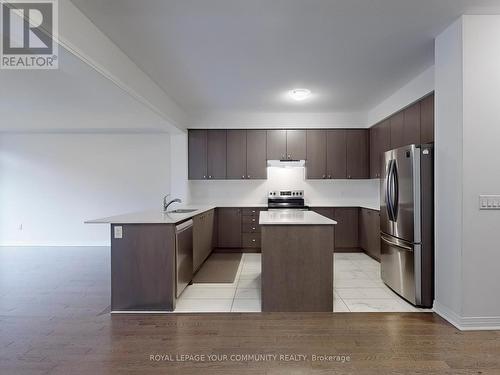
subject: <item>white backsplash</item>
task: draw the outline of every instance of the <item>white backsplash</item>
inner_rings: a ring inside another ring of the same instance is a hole
[[[305,167],[282,168],[278,167],[268,167],[268,180],[224,180],[202,181],[189,181],[189,194],[191,203],[228,204],[262,204],[266,203],[268,191],[285,189],[304,190],[306,203],[313,205],[319,205],[360,206],[372,208],[379,208],[379,180],[305,180]]]

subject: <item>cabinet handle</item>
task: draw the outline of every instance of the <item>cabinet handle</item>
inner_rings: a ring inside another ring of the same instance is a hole
[[[291,159],[291,155],[288,155],[288,159]]]
[[[245,176],[240,177],[243,179],[245,179]]]
[[[250,176],[250,175],[248,175],[247,177],[249,180]]]
[[[331,179],[332,178],[331,175],[328,175],[328,178]]]
[[[255,230],[257,228],[253,227],[252,226],[252,230]]]
[[[252,242],[256,242],[256,239],[252,239]]]
[[[204,174],[203,179],[206,179],[206,175],[205,176]]]
[[[325,179],[326,177],[326,175],[323,175],[322,178]]]
[[[209,175],[209,179],[213,178],[211,177],[213,176]]]
[[[255,222],[255,219],[252,219],[252,222]]]
[[[349,179],[351,179],[351,176],[349,175],[346,177]]]

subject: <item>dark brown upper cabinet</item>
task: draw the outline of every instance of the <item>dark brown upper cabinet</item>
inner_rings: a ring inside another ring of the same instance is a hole
[[[267,160],[281,160],[286,158],[287,136],[287,130],[267,130]]]
[[[208,179],[226,179],[226,155],[227,147],[226,130],[208,130],[207,135],[207,169]]]
[[[189,179],[194,180],[198,180],[207,179],[207,130],[189,130],[188,135],[188,175]]]
[[[267,179],[266,141],[266,130],[227,130],[227,179]]]
[[[365,129],[350,129],[346,131],[347,159],[347,179],[364,179],[369,178],[369,132]]]
[[[247,175],[247,130],[227,130],[227,179],[245,179]]]
[[[424,98],[421,102],[421,108],[420,106],[421,114],[421,119],[420,136],[422,144],[434,142],[434,94],[432,94]]]
[[[390,138],[390,120],[385,120],[370,129],[370,178],[380,178],[381,173],[380,169],[381,163],[381,158],[383,153],[391,149]]]
[[[287,143],[287,159],[296,160],[302,160],[306,159],[306,130],[286,130]]]
[[[301,160],[306,159],[306,130],[292,129],[294,130],[267,130],[267,160]]]
[[[402,111],[394,115],[390,119],[390,129],[391,145],[391,149],[399,148],[405,145],[404,140],[404,112]]]
[[[326,161],[326,170],[327,174],[326,178],[331,179],[343,179],[347,178],[347,153],[346,130],[342,129],[331,129],[326,131],[327,146]]]
[[[306,135],[307,140],[306,165],[306,173],[307,179],[323,179],[327,178],[327,143],[326,130],[307,130]]]
[[[267,137],[266,130],[247,130],[246,133],[247,138],[246,142],[247,146],[246,151],[246,166],[247,172],[246,179],[267,179],[267,162],[266,151]]]
[[[407,108],[403,111],[404,115],[403,138],[403,145],[416,144],[420,144],[421,110],[420,106],[420,102],[417,102]]]

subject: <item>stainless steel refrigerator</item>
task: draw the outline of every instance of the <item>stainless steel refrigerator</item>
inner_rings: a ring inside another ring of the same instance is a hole
[[[434,299],[434,201],[433,162],[433,145],[410,145],[386,152],[382,155],[381,192],[381,278],[394,291],[408,301],[417,306],[431,307]]]

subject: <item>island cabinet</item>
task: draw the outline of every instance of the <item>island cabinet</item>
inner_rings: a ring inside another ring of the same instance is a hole
[[[217,248],[242,248],[242,208],[217,208],[217,223],[218,235]]]
[[[193,218],[193,273],[197,271],[213,250],[213,242],[215,223],[215,210],[210,210],[194,217]]]
[[[360,208],[359,217],[359,241],[361,249],[376,260],[380,261],[380,215],[379,211],[365,208]]]
[[[227,130],[227,179],[267,179],[266,143],[267,135],[265,130]]]
[[[306,160],[306,130],[298,129],[292,129],[286,130],[280,129],[267,130],[267,160]]]
[[[226,149],[227,145],[226,136],[226,130],[190,130],[188,134],[188,177],[192,180],[221,179],[226,179]]]

